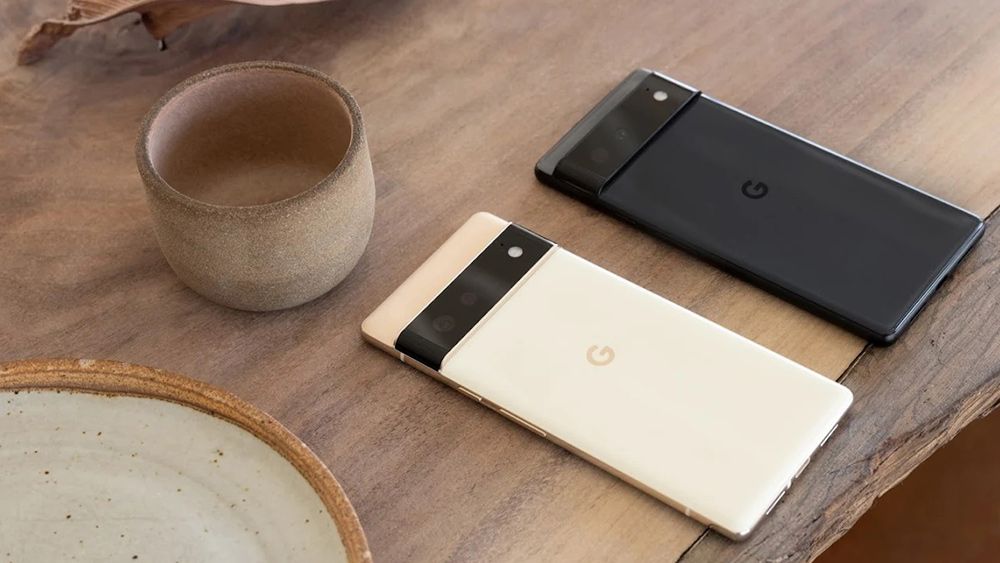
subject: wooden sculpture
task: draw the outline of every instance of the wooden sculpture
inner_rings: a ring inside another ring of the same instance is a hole
[[[151,35],[162,43],[171,32],[188,23],[227,6],[238,4],[269,6],[315,3],[325,0],[70,0],[66,13],[61,19],[48,19],[34,26],[25,37],[18,50],[18,64],[27,65],[36,62],[58,41],[73,34],[79,28],[97,24],[127,13],[139,13],[142,22]]]

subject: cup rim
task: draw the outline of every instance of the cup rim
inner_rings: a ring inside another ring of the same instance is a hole
[[[136,146],[136,156],[140,175],[149,191],[192,209],[208,212],[252,212],[282,210],[303,200],[313,198],[325,189],[331,189],[337,185],[337,181],[358,158],[363,140],[364,130],[360,108],[350,92],[338,82],[323,72],[306,66],[282,61],[258,60],[223,65],[211,68],[187,78],[173,87],[160,97],[145,115],[141,124]],[[149,148],[149,139],[154,123],[162,111],[170,102],[196,85],[222,75],[237,72],[253,72],[262,70],[279,71],[302,75],[318,81],[343,101],[349,114],[351,126],[351,138],[343,157],[332,171],[314,184],[289,197],[272,202],[247,205],[227,205],[210,203],[184,194],[169,184],[158,172],[152,161]]]

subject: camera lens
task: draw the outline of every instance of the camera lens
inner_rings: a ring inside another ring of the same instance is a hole
[[[591,159],[596,163],[602,163],[606,162],[609,157],[609,154],[606,148],[599,147],[592,150],[590,154]]]
[[[475,292],[469,291],[463,293],[460,297],[460,301],[462,305],[469,306],[474,305],[478,300],[478,296]]]
[[[432,322],[432,326],[435,331],[443,333],[449,332],[455,328],[455,319],[449,315],[442,315],[435,318]]]
[[[616,140],[620,142],[624,141],[629,137],[628,130],[624,128],[620,128],[616,130],[614,135]]]

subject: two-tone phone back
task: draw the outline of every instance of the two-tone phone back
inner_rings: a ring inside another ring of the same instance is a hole
[[[650,71],[635,71],[540,160],[535,170],[541,180],[617,215],[878,343],[890,343],[896,338],[982,232],[982,221],[974,215],[706,96],[689,87]]]
[[[777,501],[844,413],[853,399],[846,388],[591,263],[522,228],[482,212],[473,217],[367,318],[361,330],[372,343],[534,432],[566,448],[731,537],[744,538]]]

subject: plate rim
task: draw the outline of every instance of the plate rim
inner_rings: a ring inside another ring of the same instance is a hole
[[[277,420],[259,408],[229,392],[204,382],[177,373],[141,365],[111,360],[69,359],[27,359],[0,363],[0,391],[63,391],[114,396],[130,396],[172,402],[221,419],[246,431],[283,457],[307,482],[319,498],[333,520],[350,562],[370,562],[372,558],[365,535],[356,512],[341,485],[319,457],[300,439]]]

